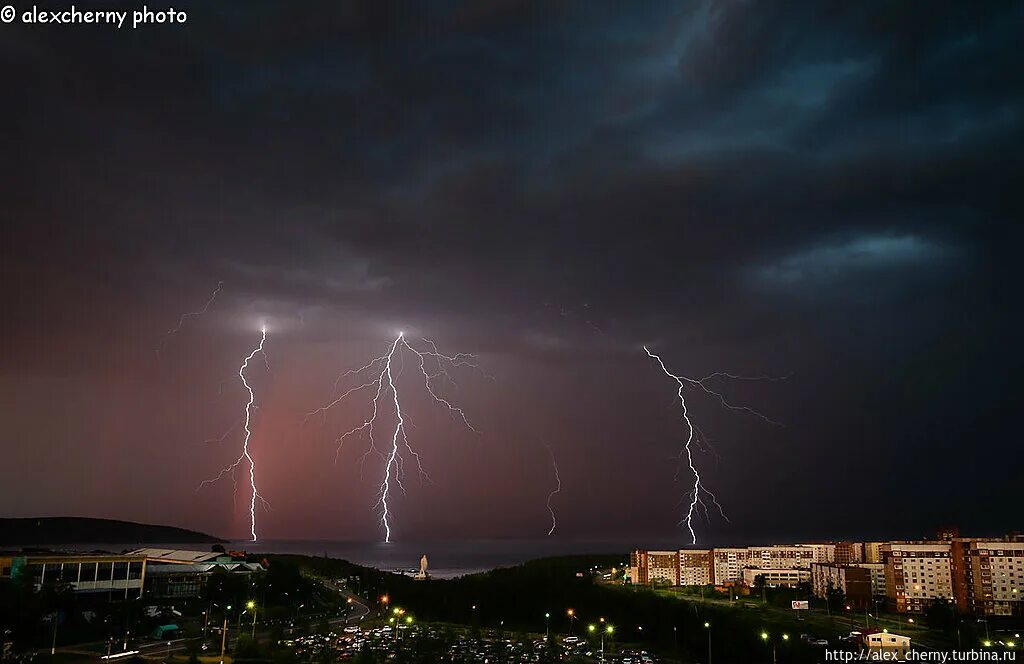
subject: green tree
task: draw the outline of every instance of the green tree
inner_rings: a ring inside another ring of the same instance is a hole
[[[956,628],[958,616],[954,605],[944,598],[940,598],[932,603],[927,610],[925,615],[930,628],[948,634],[952,634]]]
[[[826,600],[829,611],[835,613],[841,612],[844,608],[846,599],[845,593],[841,588],[837,587],[830,583],[826,595]]]

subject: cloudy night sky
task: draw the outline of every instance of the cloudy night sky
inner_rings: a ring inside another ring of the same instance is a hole
[[[237,371],[267,324],[267,364],[257,358],[246,372],[256,396],[251,444],[259,488],[272,507],[258,514],[263,537],[374,540],[382,536],[374,504],[384,465],[354,436],[338,452],[336,438],[370,415],[369,393],[356,393],[321,418],[304,415],[333,398],[337,376],[387,351],[399,329],[420,349],[426,336],[444,353],[476,353],[483,372],[461,366],[435,385],[481,432],[476,436],[426,397],[413,355],[403,355],[399,383],[413,444],[433,482],[419,481],[411,466],[393,502],[395,538],[544,537],[551,523],[545,503],[554,483],[548,447],[560,465],[562,489],[553,499],[561,537],[678,537],[692,478],[676,459],[687,436],[673,383],[642,350],[645,343],[674,371],[699,378],[717,371],[785,380],[712,382],[729,400],[766,414],[777,427],[688,389],[689,415],[709,441],[694,447],[694,460],[730,518],[695,522],[699,542],[745,543],[851,536],[919,536],[950,522],[969,535],[1021,530],[1021,189],[1024,110],[1021,3],[1004,2],[491,1],[175,3],[189,13],[185,25],[131,27],[0,24],[3,88],[0,164],[0,439],[2,516],[93,516],[178,525],[234,538],[248,534],[248,493],[240,480],[235,504],[230,480],[196,489],[239,455],[246,395]],[[385,410],[377,443],[386,447],[392,413]],[[178,318],[202,308],[221,281],[223,286],[203,316]],[[80,8],[136,7],[79,2]]]

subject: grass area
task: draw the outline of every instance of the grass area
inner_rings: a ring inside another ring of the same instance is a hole
[[[913,618],[913,624],[905,617],[895,614],[869,615],[866,620],[863,612],[846,611],[833,615],[823,608],[817,607],[796,611],[788,607],[789,595],[784,593],[768,594],[768,601],[762,601],[761,597],[752,595],[732,600],[720,597],[708,596],[703,598],[689,590],[674,588],[630,588],[622,586],[623,591],[645,592],[687,603],[743,612],[761,616],[764,624],[783,630],[792,636],[805,633],[832,641],[853,631],[863,631],[867,629],[886,629],[892,632],[907,635],[919,643],[938,649],[952,647],[952,643],[947,635],[929,629],[919,616]]]

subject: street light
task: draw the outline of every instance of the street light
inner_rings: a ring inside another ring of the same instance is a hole
[[[766,646],[770,645],[771,649],[772,663],[776,664],[777,660],[776,646],[776,642],[770,639],[770,634],[766,631],[762,631],[760,635]],[[782,633],[780,636],[783,642],[788,642],[789,638],[788,633]]]
[[[610,638],[614,631],[614,629],[611,625],[607,625],[605,629],[601,635],[601,660],[602,664],[605,660],[604,661],[605,651],[605,635],[607,634]],[[604,619],[600,619],[603,621]]]
[[[708,664],[711,664],[712,656],[712,639],[711,624],[709,621],[705,621],[704,624],[705,629],[707,629],[708,633]]]
[[[255,632],[257,616],[256,602],[253,600],[249,600],[246,605],[248,610],[252,611],[253,620],[252,621],[252,630],[251,635],[254,640],[255,638]]]
[[[546,633],[545,639],[548,640],[550,639],[550,631],[549,627],[550,619],[550,613],[545,611],[545,635]]]

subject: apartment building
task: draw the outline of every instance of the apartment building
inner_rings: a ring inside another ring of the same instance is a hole
[[[878,597],[884,597],[886,593],[885,572],[885,565],[882,563],[872,563],[863,562],[859,563],[852,563],[849,566],[868,570],[871,584],[871,591],[873,596]]]
[[[958,610],[971,615],[1000,616],[1024,615],[1024,542],[967,538],[952,539],[952,551],[951,562],[953,577],[953,592]]]
[[[679,585],[687,586],[698,585],[707,585],[711,583],[711,568],[712,564],[711,549],[683,549],[678,552],[679,568]]]
[[[812,563],[811,568],[812,595],[821,599],[827,599],[830,589],[834,588],[843,592],[846,604],[854,608],[861,609],[871,606],[873,598],[871,574],[870,570],[861,567],[842,565],[835,563]]]
[[[922,613],[937,599],[953,600],[953,595],[950,542],[919,542],[915,543],[887,543],[882,546],[882,556],[885,567],[886,599],[889,610],[904,613]]]
[[[630,577],[633,584],[673,585],[672,586],[680,585],[680,575],[679,551],[655,551],[636,550],[631,554]]]
[[[724,585],[736,583],[742,581],[743,568],[747,566],[749,557],[747,548],[726,547],[712,549],[712,580],[715,585]]]
[[[835,544],[835,563],[843,565],[865,562],[864,557],[864,544],[859,542],[851,542],[846,541]]]
[[[812,562],[816,562],[816,558],[823,558],[818,562],[827,562],[827,550],[818,547],[824,545],[772,545],[772,546],[747,547],[747,566],[768,569],[798,568],[809,569]]]
[[[814,543],[810,544],[800,544],[796,546],[812,550],[812,557],[811,562],[824,563],[828,563],[835,562],[836,558],[837,544],[831,543]]]
[[[864,562],[871,563],[882,563],[882,547],[886,542],[865,542],[863,546],[864,548]]]

